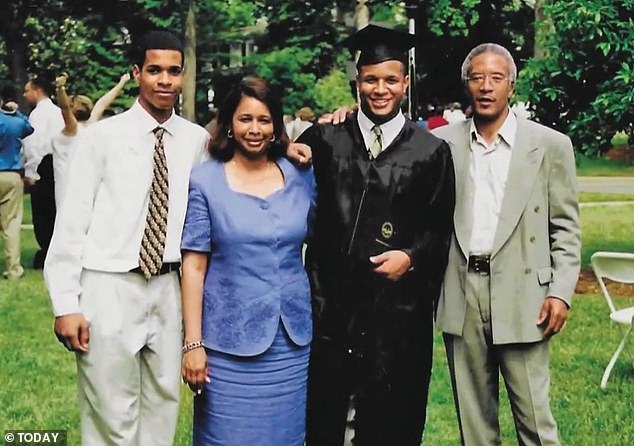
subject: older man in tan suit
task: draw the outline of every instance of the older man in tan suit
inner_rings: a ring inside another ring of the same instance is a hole
[[[510,53],[498,44],[482,44],[471,51],[462,66],[462,76],[473,104],[474,118],[439,129],[434,133],[450,143],[456,172],[456,207],[454,217],[455,231],[452,239],[447,270],[437,313],[437,324],[444,335],[463,445],[500,445],[498,417],[498,385],[500,372],[508,391],[519,445],[559,445],[557,428],[550,409],[548,340],[562,329],[565,324],[580,266],[580,233],[573,149],[568,137],[541,125],[516,117],[509,109],[508,101],[512,94],[517,69]]]

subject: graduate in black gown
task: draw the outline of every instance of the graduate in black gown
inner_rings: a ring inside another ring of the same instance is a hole
[[[307,446],[334,446],[343,444],[348,408],[351,401],[355,410],[355,446],[384,445],[419,446],[425,422],[427,397],[432,362],[433,312],[446,265],[454,205],[454,180],[452,159],[447,144],[423,130],[402,115],[400,104],[408,88],[407,51],[414,44],[412,35],[370,25],[346,40],[351,50],[360,50],[357,81],[360,108],[341,125],[313,125],[297,141],[311,146],[318,193],[317,213],[312,244],[308,248],[306,259],[313,295],[314,334],[309,372]]]

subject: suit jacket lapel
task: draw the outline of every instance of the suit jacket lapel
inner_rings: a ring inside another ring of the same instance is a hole
[[[537,175],[539,171],[545,150],[537,145],[537,137],[529,132],[526,123],[518,119],[516,138],[512,152],[508,175],[492,250],[492,255],[496,254],[513,232],[525,208]]]
[[[472,222],[473,186],[469,170],[470,162],[470,138],[469,131],[471,120],[466,120],[457,130],[455,136],[451,138],[453,143],[451,146],[455,172],[456,182],[456,205],[454,213],[454,224],[457,241],[464,255],[468,258],[468,252],[471,234]]]

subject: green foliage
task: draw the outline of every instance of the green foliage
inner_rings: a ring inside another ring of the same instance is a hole
[[[328,75],[318,80],[314,90],[317,113],[330,112],[341,106],[346,106],[350,107],[355,104],[355,99],[352,95],[348,77],[342,70],[332,70]]]
[[[470,28],[474,26],[478,21],[480,17],[477,7],[481,2],[481,0],[439,0],[430,5],[428,12],[429,15],[428,24],[430,31],[439,36],[447,35],[455,37],[461,36],[465,37],[469,35]]]
[[[34,74],[49,71],[53,77],[64,71],[70,75],[69,90],[72,94],[84,94],[96,100],[114,86],[129,65],[122,49],[115,46],[105,47],[119,36],[110,31],[101,36],[101,40],[97,40],[97,33],[95,29],[86,25],[84,21],[67,16],[61,23],[48,18],[30,16],[25,23],[25,32],[32,37],[28,45],[30,66],[28,71]],[[124,104],[129,105],[132,99],[124,94],[113,107],[122,110]]]
[[[405,8],[405,3],[400,1],[396,2],[387,1],[383,2],[375,2],[371,7],[371,21],[381,23],[389,23],[395,25],[402,25],[407,24],[407,18]]]
[[[419,106],[419,113],[423,113],[423,105],[431,103],[441,103],[458,101],[464,103],[467,99],[459,74],[460,67],[466,54],[475,46],[484,42],[496,42],[509,49],[519,66],[528,58],[533,55],[533,27],[535,12],[526,0],[438,0],[433,2],[418,2],[419,10],[416,22],[417,43],[416,54],[418,62],[417,75],[414,92]]]
[[[0,63],[0,79],[4,79],[8,77],[9,73],[7,64]],[[6,54],[6,45],[4,41],[5,40],[0,40],[0,57],[1,57]]]
[[[29,16],[25,22],[24,29],[26,34],[33,37],[28,44],[29,52],[29,60],[31,60],[31,70],[36,73],[49,70],[56,74],[74,65],[85,66],[90,60],[86,53],[87,41],[95,34],[93,30],[88,29],[82,21],[68,17],[60,22],[50,18]]]
[[[316,54],[316,50],[296,47],[289,47],[270,51],[254,58],[253,66],[257,74],[268,81],[273,87],[285,92],[284,99],[284,113],[293,114],[298,109],[305,106],[314,107],[314,89],[317,78],[313,73],[306,71],[305,67],[310,66]]]
[[[578,150],[588,155],[595,155],[608,147],[615,132],[621,130],[631,135],[633,130],[634,114],[634,34],[634,2],[630,0],[583,0],[551,2],[543,9],[548,18],[542,25],[539,36],[546,52],[546,58],[531,60],[524,69],[515,89],[521,97],[530,102],[538,120],[570,135]]]
[[[163,29],[178,30],[182,28],[184,14],[188,5],[188,0],[134,0],[135,2],[145,14],[147,19],[154,27]]]
[[[613,146],[622,145],[627,145],[629,141],[629,137],[628,136],[625,132],[621,131],[614,133],[614,135],[610,141]]]
[[[285,113],[291,113],[304,106],[315,106],[314,88],[317,79],[327,74],[333,66],[337,51],[335,47],[337,35],[331,12],[333,2],[329,0],[263,0],[260,12],[266,18],[268,23],[266,35],[257,41],[258,53],[253,59],[253,66],[258,74],[286,92],[284,99]]]

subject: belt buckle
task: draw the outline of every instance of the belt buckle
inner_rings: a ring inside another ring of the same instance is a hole
[[[487,255],[471,255],[469,261],[470,259],[470,268],[473,272],[477,273],[482,276],[490,276],[490,257]]]

